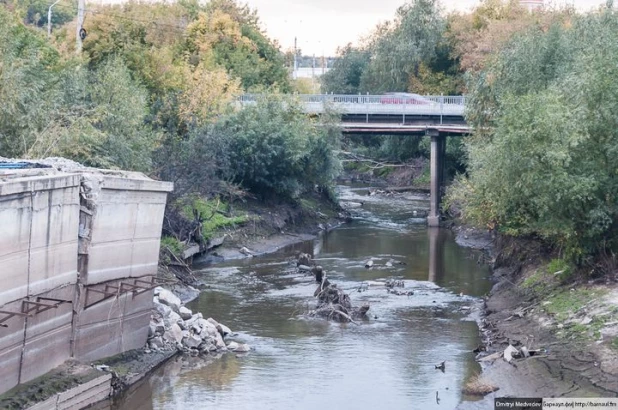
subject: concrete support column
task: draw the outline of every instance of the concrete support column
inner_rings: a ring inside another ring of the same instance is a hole
[[[431,136],[430,165],[430,211],[427,220],[428,226],[433,227],[439,226],[439,214],[441,191],[441,177],[442,175],[444,143],[437,132]]]

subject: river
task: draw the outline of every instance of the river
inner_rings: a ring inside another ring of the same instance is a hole
[[[363,207],[354,210],[352,222],[331,231],[314,241],[303,243],[270,255],[197,268],[197,276],[211,287],[187,307],[223,322],[238,333],[232,339],[250,344],[253,350],[245,355],[226,354],[219,358],[175,357],[128,394],[116,408],[120,410],[183,409],[349,409],[454,409],[463,399],[461,387],[480,370],[471,351],[480,343],[476,321],[481,305],[480,297],[490,290],[488,267],[477,263],[479,254],[457,245],[450,230],[426,229],[424,218],[416,217],[426,210],[428,202],[425,196],[409,193],[388,197],[367,195],[367,188],[340,187],[341,200],[363,201]],[[313,277],[298,272],[293,257],[298,251],[309,252],[325,270],[330,281],[349,291],[354,305],[370,302],[369,318],[356,324],[342,324],[304,317],[302,313],[316,304],[313,295],[316,286]],[[411,296],[388,293],[382,282],[389,278],[404,280],[404,291],[414,291]],[[442,361],[446,362],[444,373],[434,366]],[[369,270],[364,265],[372,257],[375,265]]]

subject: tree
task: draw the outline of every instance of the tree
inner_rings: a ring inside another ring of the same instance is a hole
[[[618,176],[615,169],[615,155],[618,151],[617,122],[615,112],[618,108],[618,86],[615,79],[618,74],[618,46],[616,41],[606,41],[618,32],[618,17],[612,9],[573,18],[568,25],[554,25],[548,30],[532,29],[512,40],[478,76],[472,86],[471,108],[469,118],[477,133],[467,140],[466,147],[469,157],[467,178],[461,178],[450,194],[451,201],[459,201],[464,204],[464,216],[468,221],[495,228],[510,235],[537,236],[555,246],[575,262],[583,263],[599,252],[618,250],[617,236],[618,230]]]
[[[329,71],[322,76],[321,81],[323,91],[327,93],[346,94],[356,94],[361,92],[361,78],[369,63],[370,59],[370,52],[366,50],[354,48],[350,43],[343,48],[337,50],[338,57]]]

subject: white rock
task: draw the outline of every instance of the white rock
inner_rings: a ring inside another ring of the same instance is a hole
[[[224,342],[222,336],[217,332],[216,336],[215,337],[215,343],[217,350],[226,351],[227,349],[227,347]]]
[[[165,333],[164,338],[168,341],[173,343],[174,344],[182,342],[183,338],[183,333],[182,329],[177,325],[179,324],[173,324],[169,330]]]
[[[311,267],[307,266],[308,265],[304,265],[300,264],[302,265],[298,265],[298,269],[302,271],[311,271]]]
[[[154,288],[154,295],[157,296],[160,294],[161,290],[163,290],[163,288],[159,286],[158,286]]]
[[[165,319],[169,317],[169,316],[172,311],[170,307],[160,303],[155,303],[155,308],[160,315]]]
[[[231,329],[228,327],[222,324],[219,324],[224,335],[231,335],[232,333]]]
[[[178,313],[180,307],[182,303],[180,299],[170,291],[166,289],[161,289],[159,295],[159,302],[163,304],[168,306],[177,313]]]
[[[235,349],[232,350],[235,352],[242,353],[251,351],[250,350],[250,346],[247,344],[241,344],[243,343],[237,345],[239,346]]]
[[[372,261],[374,260],[369,260],[365,263],[365,267],[367,268],[371,268],[372,267],[374,262]]]
[[[214,325],[215,327],[220,324],[216,321],[216,320],[212,318],[208,318],[207,321]]]
[[[164,345],[163,340],[160,335],[155,337],[149,340],[149,344],[151,349],[153,348],[157,348],[159,349],[163,347]]]
[[[393,266],[392,261],[391,263],[390,261],[386,263],[385,266],[390,267],[392,267]]]
[[[232,341],[227,344],[227,348],[232,351],[235,351],[239,346],[240,345],[236,342]]]
[[[177,322],[182,320],[181,316],[177,313],[173,311],[172,311],[169,316],[168,319],[169,319],[171,323],[177,323]]]
[[[214,338],[218,332],[218,331],[215,325],[208,321],[203,319],[201,319],[197,322],[204,331],[203,337],[209,336]]]
[[[193,314],[191,310],[183,306],[181,306],[178,313],[183,320],[187,320],[191,319]]]
[[[189,335],[189,336],[183,339],[183,345],[188,348],[196,348],[202,343],[202,339],[197,335]]]

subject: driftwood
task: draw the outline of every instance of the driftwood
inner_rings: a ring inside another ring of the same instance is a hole
[[[338,288],[336,284],[331,284],[326,277],[321,269],[318,276],[318,271],[313,272],[316,274],[316,282],[320,278],[320,283],[313,294],[318,300],[317,308],[309,312],[309,316],[322,317],[331,320],[335,320],[339,322],[349,322],[359,324],[353,319],[361,318],[365,316],[370,307],[369,303],[358,307],[353,307],[351,301],[350,296],[342,290]]]

